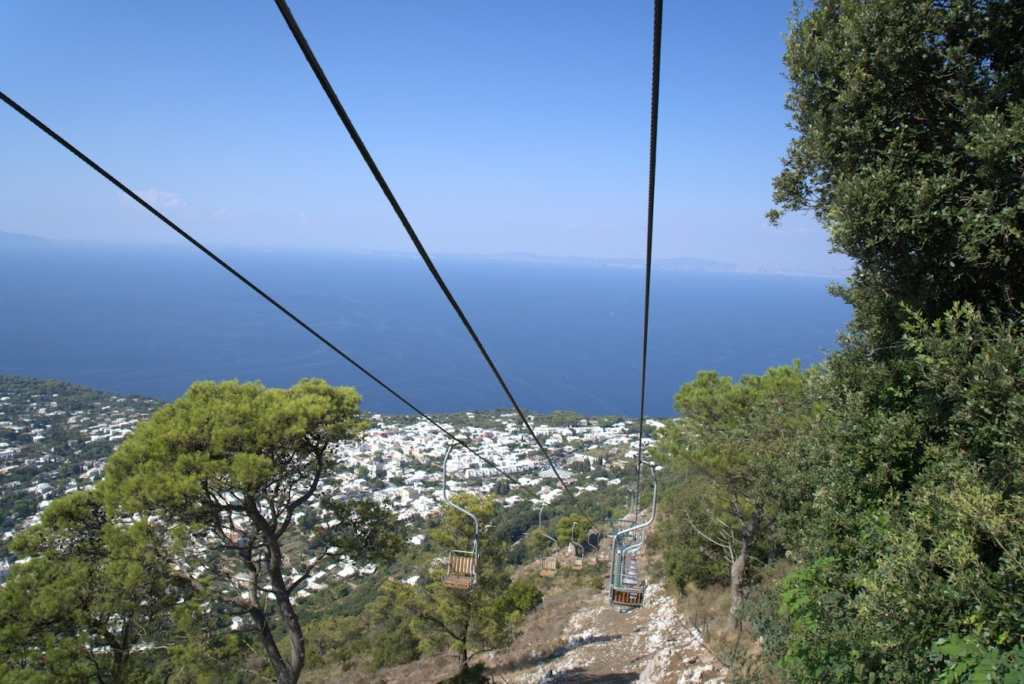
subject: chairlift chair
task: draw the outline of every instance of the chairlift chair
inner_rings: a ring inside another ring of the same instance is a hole
[[[574,571],[580,571],[583,567],[583,555],[584,551],[582,545],[581,545],[575,541],[575,530],[577,526],[577,522],[572,522],[572,528],[570,542],[574,553],[571,566]]]
[[[558,545],[557,540],[543,531],[542,522],[542,513],[544,505],[543,502],[538,513],[538,527],[542,535],[553,542],[554,546],[554,551],[551,555],[544,558],[540,575],[545,578],[551,579],[556,577],[558,564],[557,560],[558,554]]]
[[[600,553],[600,532],[591,528],[588,532],[586,543],[592,550],[590,554],[586,554],[587,562],[592,566],[596,566],[598,562]],[[598,543],[596,546],[591,542],[592,536],[596,531],[599,537]]]
[[[544,558],[542,569],[540,573],[540,576],[551,580],[557,576],[557,551],[551,555]]]
[[[611,553],[610,549],[613,541],[614,532],[612,536],[607,536],[598,542],[597,559],[598,563],[610,563],[611,559]]]
[[[611,564],[609,588],[609,603],[617,612],[627,612],[643,605],[646,584],[640,577],[637,556],[642,546],[646,531],[653,522],[656,513],[657,483],[654,463],[648,462],[653,482],[653,494],[650,518],[640,523],[638,514],[636,524],[629,528],[618,531],[614,535],[611,546]]]
[[[447,462],[453,447],[449,447],[445,455],[442,470],[442,498],[444,502],[471,518],[474,523],[474,533],[472,550],[453,550],[449,551],[446,567],[446,572],[443,582],[443,586],[454,591],[465,594],[471,593],[476,584],[477,578],[478,547],[479,537],[479,523],[477,517],[449,499],[447,493]]]

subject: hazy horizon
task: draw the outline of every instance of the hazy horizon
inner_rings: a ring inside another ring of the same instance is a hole
[[[526,2],[508,6],[462,1],[430,5],[404,0],[386,5],[294,2],[293,12],[356,127],[430,254],[492,255],[523,251],[551,257],[642,258],[645,252],[652,22],[650,7],[630,3]],[[408,238],[334,113],[274,5],[181,2],[172,13],[159,5],[118,0],[98,6],[43,1],[0,5],[0,61],[6,64],[3,91],[206,245],[406,252]],[[655,258],[693,258],[767,269],[834,273],[849,267],[846,257],[829,253],[828,237],[809,214],[788,215],[779,229],[767,224],[772,182],[790,138],[781,58],[790,0],[742,0],[739,5],[665,6],[654,246]],[[0,108],[0,229],[57,239],[174,244],[177,236],[7,106]]]

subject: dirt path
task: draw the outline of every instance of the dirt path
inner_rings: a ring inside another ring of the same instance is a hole
[[[512,684],[625,684],[630,681],[645,684],[675,684],[724,681],[726,672],[716,666],[714,658],[703,646],[698,632],[681,620],[671,599],[658,584],[648,586],[644,607],[628,613],[616,613],[608,604],[606,595],[591,589],[579,589],[555,597],[524,624],[523,634],[511,649],[492,658],[490,665],[497,668],[492,674],[497,682]]]
[[[702,642],[699,632],[686,622],[669,594],[658,584],[648,585],[643,607],[627,613],[618,613],[609,606],[606,589],[596,589],[601,580],[590,571],[572,580],[568,575],[546,585],[543,605],[528,616],[513,644],[507,648],[475,658],[473,663],[484,661],[494,682],[509,684],[707,684],[723,682],[728,674]],[[421,660],[375,673],[353,672],[333,681],[351,684],[394,684],[410,682],[438,682],[457,673],[451,654]],[[522,576],[537,576],[540,567],[539,562],[518,570]]]

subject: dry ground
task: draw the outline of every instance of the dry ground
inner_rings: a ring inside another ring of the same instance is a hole
[[[529,618],[524,626],[523,635],[511,648],[494,656],[489,664],[494,666],[495,681],[511,684],[624,684],[628,682],[655,684],[722,681],[726,672],[717,668],[713,657],[703,646],[698,632],[680,620],[673,601],[660,586],[649,585],[644,607],[627,613],[618,613],[609,606],[605,595],[592,590],[578,589],[557,599]]]
[[[545,593],[544,603],[524,623],[521,634],[509,648],[473,659],[485,663],[494,681],[509,684],[669,684],[723,682],[727,673],[705,647],[698,631],[684,621],[673,598],[658,584],[649,585],[644,607],[627,613],[618,613],[608,606],[606,591],[596,589],[598,571],[592,569],[576,576],[563,569],[561,578],[542,586]],[[394,684],[412,682],[425,684],[442,680],[457,673],[452,657],[440,656],[373,673],[352,672],[335,681],[350,684]],[[536,575],[539,568],[528,566],[519,572]]]

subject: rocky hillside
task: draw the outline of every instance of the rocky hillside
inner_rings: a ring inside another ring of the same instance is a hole
[[[617,613],[609,607],[605,592],[589,587],[553,587],[547,594],[543,605],[528,618],[518,639],[509,648],[480,657],[493,681],[508,684],[681,684],[723,682],[728,673],[705,646],[698,631],[686,622],[669,594],[657,583],[648,587],[648,599],[642,608],[628,613]],[[456,673],[452,660],[443,656],[373,673],[352,673],[336,681],[352,683],[438,682]]]
[[[585,682],[664,684],[723,681],[727,672],[716,665],[715,657],[705,648],[698,631],[684,621],[670,596],[657,583],[649,586],[644,607],[628,613],[618,613],[611,609],[603,592],[586,592],[586,596],[577,596],[567,617],[549,614],[543,609],[524,625],[523,635],[510,650],[512,654],[530,649],[526,661],[502,663],[507,657],[497,656],[500,678],[510,684],[581,684]],[[562,625],[556,637],[550,630],[534,630],[530,622],[540,625],[549,622]],[[550,634],[546,644],[535,638],[546,631]],[[506,673],[501,665],[512,668]]]

